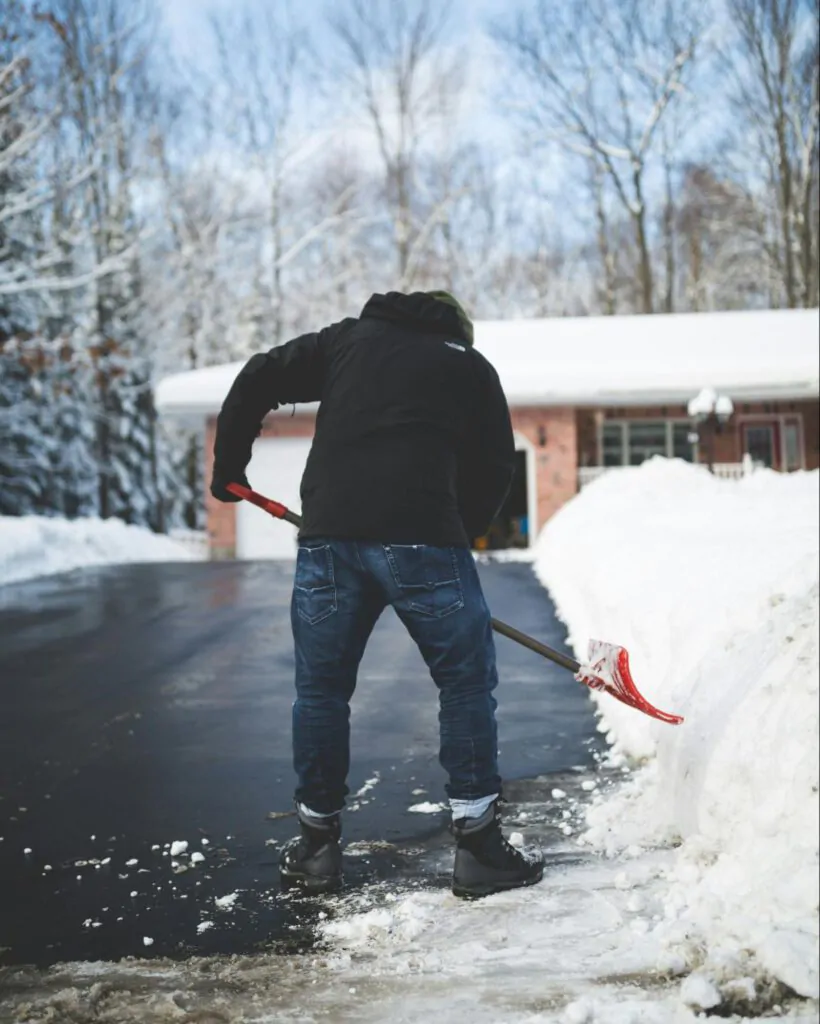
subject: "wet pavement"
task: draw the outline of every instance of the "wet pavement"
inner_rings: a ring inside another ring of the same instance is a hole
[[[277,847],[294,831],[289,737],[293,663],[289,625],[291,563],[143,565],[88,570],[0,588],[0,965],[144,956],[176,957],[305,947],[319,906],[283,896],[277,891]],[[352,715],[353,757],[350,808],[345,821],[349,886],[399,880],[403,885],[447,885],[450,852],[444,811],[426,815],[407,810],[414,804],[444,800],[444,777],[437,760],[437,694],[418,653],[391,612],[376,627],[362,665]],[[592,768],[600,745],[587,693],[565,672],[504,638],[499,638],[499,729],[502,773],[510,781]],[[528,564],[482,564],[479,569],[493,613],[561,650],[565,632]],[[187,841],[186,855],[171,855],[173,841]],[[512,798],[526,782],[510,783]]]

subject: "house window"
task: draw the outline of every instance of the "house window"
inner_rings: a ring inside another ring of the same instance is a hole
[[[689,440],[690,428],[689,421],[657,420],[609,421],[603,423],[601,433],[600,464],[606,467],[625,466],[637,466],[647,459],[657,455],[693,461],[693,447]]]
[[[694,446],[690,439],[692,432],[692,428],[690,424],[685,422],[675,422],[671,424],[672,428],[672,456],[676,458],[691,462],[694,461]]]
[[[802,458],[800,438],[800,431],[798,422],[791,420],[787,420],[784,424],[784,443],[785,471],[790,472],[802,468]]]
[[[638,421],[628,423],[629,464],[636,466],[654,456],[666,456],[668,452],[668,438],[667,423],[663,421]]]
[[[624,423],[605,423],[602,430],[601,451],[601,464],[610,467],[623,465],[625,461],[624,456]]]

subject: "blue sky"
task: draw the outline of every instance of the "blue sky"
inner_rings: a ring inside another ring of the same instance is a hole
[[[535,0],[435,0],[450,12],[447,42],[470,67],[469,107],[463,111],[459,125],[479,144],[492,151],[497,173],[513,172],[510,180],[515,190],[525,189],[520,198],[523,203],[531,196],[535,179],[557,200],[570,183],[566,177],[571,162],[557,143],[540,150],[535,160],[504,104],[514,97],[523,98],[516,89],[508,90],[506,101],[498,95],[510,78],[509,66],[495,58],[484,30],[494,20],[510,22],[516,11],[531,7]],[[289,7],[297,23],[307,27],[319,52],[332,42],[329,31],[323,28],[327,11],[344,8],[347,0],[163,0],[161,7],[168,40],[176,56],[205,70],[213,61],[208,17],[210,12],[227,14],[270,7],[276,10]],[[702,103],[697,115],[696,127],[690,129],[689,140],[693,152],[702,146],[705,150],[719,134],[726,111],[724,104],[707,101]],[[323,105],[321,116],[326,127],[338,125],[345,116],[343,98],[334,92],[330,107]],[[316,94],[308,79],[304,94],[306,120],[310,119]],[[647,181],[651,192],[659,185],[653,172]]]
[[[224,11],[265,6],[272,3],[281,3],[281,0],[164,0],[161,6],[164,20],[176,49],[181,53],[190,53],[206,37],[208,11]],[[451,22],[454,31],[466,31],[471,34],[485,22],[496,17],[507,16],[521,4],[521,0],[438,0],[451,10]],[[315,26],[319,26],[326,10],[332,5],[326,0],[299,0],[291,4],[292,9]]]
[[[495,108],[493,97],[494,77],[498,68],[497,62],[482,57],[484,48],[489,45],[483,29],[491,20],[509,16],[530,0],[435,0],[450,11],[447,39],[471,65],[471,77],[474,87],[469,90],[469,115],[461,123],[469,128],[472,137],[480,138],[484,144],[492,146],[509,155],[514,145],[503,111]],[[163,0],[161,7],[165,31],[174,56],[203,70],[214,60],[209,22],[209,14],[226,14],[263,9],[269,5],[289,8],[297,24],[303,24],[309,29],[313,43],[321,49],[324,43],[331,44],[330,32],[323,29],[326,13],[336,7],[344,9],[344,0],[265,0]]]

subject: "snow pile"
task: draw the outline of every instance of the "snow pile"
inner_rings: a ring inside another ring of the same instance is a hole
[[[615,756],[647,760],[632,782],[611,798],[598,797],[588,816],[586,841],[611,853],[683,840],[667,871],[663,918],[655,934],[686,970],[701,966],[718,977],[739,976],[753,963],[803,995],[818,996],[818,473],[783,476],[765,470],[739,481],[717,480],[701,468],[659,459],[640,467],[606,475],[586,489],[550,522],[539,541],[536,570],[552,593],[580,658],[590,636],[627,646],[638,688],[657,706],[686,716],[680,728],[659,724],[603,695],[595,695]]]
[[[0,516],[0,585],[89,566],[134,562],[189,561],[195,558],[189,548],[141,527],[127,525],[120,520],[89,518],[74,520],[35,516],[10,517]]]

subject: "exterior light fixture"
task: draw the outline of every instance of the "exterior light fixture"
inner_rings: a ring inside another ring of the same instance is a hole
[[[688,404],[688,413],[694,424],[693,436],[698,443],[704,443],[709,471],[714,473],[714,454],[715,438],[729,421],[734,413],[734,406],[730,396],[723,394],[719,394],[712,388],[703,388]]]

